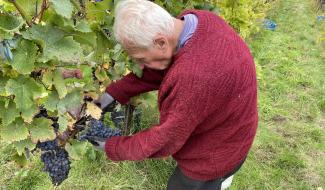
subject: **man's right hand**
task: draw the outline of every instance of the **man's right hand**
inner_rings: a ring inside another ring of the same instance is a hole
[[[94,101],[95,104],[103,110],[105,110],[105,108],[107,108],[112,102],[113,104],[114,99],[111,95],[105,92],[105,93],[101,95],[98,99]]]

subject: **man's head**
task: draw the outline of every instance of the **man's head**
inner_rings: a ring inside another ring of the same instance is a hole
[[[160,70],[166,69],[170,63],[178,41],[179,29],[180,21],[171,16],[168,12],[156,4],[146,0],[120,0],[115,10],[114,34],[117,41],[121,44],[133,61],[143,67]]]

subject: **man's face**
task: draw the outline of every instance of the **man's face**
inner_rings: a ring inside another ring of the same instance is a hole
[[[154,47],[150,48],[151,49],[130,48],[126,48],[127,54],[131,57],[132,61],[139,65],[141,69],[146,68],[144,67],[156,70],[163,70],[167,68],[170,64],[172,59],[173,53],[173,47],[167,42],[167,38],[165,39],[158,39],[157,43],[155,43]]]

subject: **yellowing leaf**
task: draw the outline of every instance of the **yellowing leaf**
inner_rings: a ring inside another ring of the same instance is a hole
[[[36,143],[38,141],[44,141],[51,140],[55,139],[56,135],[51,125],[52,125],[53,122],[51,120],[44,118],[36,118],[29,127],[29,129],[31,137],[32,142]]]
[[[21,118],[18,118],[12,123],[8,125],[3,126],[1,129],[1,136],[2,140],[12,143],[12,142],[19,141],[27,139],[27,138],[29,134],[26,125]]]
[[[35,148],[36,144],[32,142],[30,138],[20,141],[14,142],[14,145],[17,151],[18,155],[20,155],[20,156],[25,152],[25,148],[28,148],[26,149],[31,150]]]
[[[96,105],[93,103],[88,102],[87,105],[86,111],[86,115],[88,115],[96,119],[100,119],[101,117],[102,110]]]

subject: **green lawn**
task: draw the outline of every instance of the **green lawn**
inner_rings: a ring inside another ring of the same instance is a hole
[[[325,46],[317,42],[321,29],[325,29],[325,22],[316,22],[316,14],[312,0],[280,0],[268,14],[268,18],[276,21],[278,27],[275,32],[263,30],[248,41],[254,55],[256,62],[259,66],[259,109],[260,121],[257,135],[252,149],[246,162],[236,175],[231,190],[264,189],[295,189],[307,190],[321,187],[325,189],[325,58]],[[56,189],[66,190],[77,189],[100,189],[111,190],[116,189],[161,190],[165,189],[168,178],[175,164],[172,159],[164,160],[149,160],[141,162],[126,162],[114,163],[107,160],[104,154],[98,153],[95,161],[87,158],[73,162],[69,179]],[[20,190],[29,189],[54,189],[47,174],[40,172],[42,166],[38,156],[33,159],[26,169],[20,169],[9,159],[13,149],[0,143],[0,189]],[[151,110],[145,112],[141,126],[146,127],[157,121],[157,114],[153,115]]]

